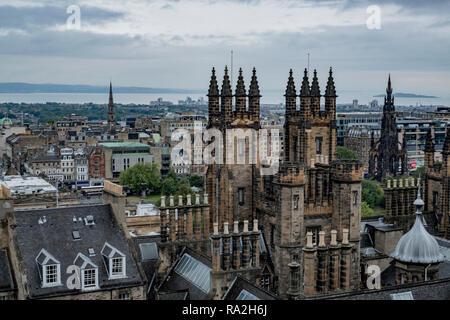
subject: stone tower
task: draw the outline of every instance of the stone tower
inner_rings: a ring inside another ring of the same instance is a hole
[[[114,133],[115,131],[116,122],[115,113],[115,109],[113,99],[112,87],[112,83],[110,82],[109,96],[108,109],[108,132],[110,133]]]
[[[370,151],[369,168],[369,175],[378,180],[383,180],[388,176],[393,176],[402,175],[407,172],[406,149],[406,145],[405,136],[403,136],[404,143],[399,145],[399,140],[397,130],[396,118],[392,85],[391,84],[390,74],[384,100],[383,114],[381,128],[381,136],[379,140]]]
[[[305,69],[299,96],[297,95],[292,70],[290,71],[286,88],[285,157],[277,175],[262,177],[257,205],[257,217],[262,223],[266,239],[271,250],[277,279],[275,286],[279,295],[283,298],[297,299],[302,297],[356,289],[359,285],[359,235],[362,167],[357,161],[336,161],[336,95],[331,68],[325,94],[325,109],[320,106],[321,95],[316,70],[310,86],[307,73]],[[297,110],[297,97],[300,97],[300,108]]]
[[[242,69],[240,69],[234,96],[234,109],[233,105],[233,96],[227,66],[224,75],[220,95],[214,68],[212,73],[208,95],[209,122],[207,128],[216,133],[210,138],[216,148],[210,153],[213,160],[208,166],[206,177],[206,185],[207,191],[210,196],[211,210],[211,229],[213,222],[217,222],[220,230],[222,230],[224,221],[231,224],[235,221],[253,220],[255,207],[254,206],[256,187],[255,171],[258,166],[257,141],[257,136],[259,132],[260,93],[255,68],[253,71],[249,89],[247,95]]]

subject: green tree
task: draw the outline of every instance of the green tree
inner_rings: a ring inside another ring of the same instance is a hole
[[[199,188],[203,188],[204,186],[204,180],[202,176],[194,174],[190,176],[189,181],[191,186]]]
[[[181,195],[184,197],[189,194],[194,198],[195,196],[195,194],[191,188],[190,182],[188,178],[184,178],[179,181],[178,188],[176,194],[177,198],[180,194]]]
[[[412,173],[412,175],[414,178],[418,178],[420,177],[424,178],[425,172],[425,167],[423,166],[419,167]]]
[[[140,193],[145,190],[152,192],[159,190],[161,182],[160,171],[156,164],[138,163],[138,164],[121,172],[119,180],[121,185],[125,186],[129,188],[135,193]]]
[[[384,206],[384,195],[383,190],[378,182],[374,180],[363,180],[362,183],[362,201],[366,203],[369,207],[373,209],[377,206]]]
[[[361,217],[368,217],[375,216],[374,210],[365,202],[363,201],[361,204]]]
[[[177,180],[176,180],[171,177],[167,177],[162,181],[161,186],[161,194],[166,196],[175,195],[178,189],[178,184]]]
[[[168,173],[167,174],[166,178],[171,178],[175,180],[176,182],[178,179],[177,175],[174,170],[175,169],[170,169]]]
[[[347,148],[342,146],[338,146],[337,149],[337,153],[336,155],[338,160],[358,160],[358,156],[357,153]]]

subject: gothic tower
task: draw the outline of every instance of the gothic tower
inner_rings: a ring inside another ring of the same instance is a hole
[[[110,82],[109,98],[108,109],[108,132],[110,133],[114,133],[115,131],[116,122],[115,113],[115,109],[113,99],[112,87],[112,83]]]
[[[403,143],[401,146],[399,143],[396,120],[396,116],[394,102],[393,91],[389,74],[388,83],[384,100],[383,114],[381,128],[381,136],[378,142],[370,152],[369,169],[369,175],[378,180],[384,180],[386,177],[391,176],[403,175],[407,171],[406,150],[406,136],[403,135]]]

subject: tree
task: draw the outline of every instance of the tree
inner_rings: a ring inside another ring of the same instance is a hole
[[[366,202],[363,201],[361,204],[361,217],[370,217],[375,215],[374,210],[371,208],[369,206]]]
[[[424,178],[425,174],[425,167],[423,166],[419,167],[412,173],[412,175],[414,178],[418,178],[420,177]]]
[[[204,181],[203,177],[195,174],[193,175],[191,175],[189,179],[190,185],[194,187],[201,188],[201,190],[204,186]]]
[[[166,178],[171,178],[175,180],[176,182],[178,179],[177,175],[174,170],[175,169],[170,169],[168,173],[167,174]]]
[[[383,190],[378,182],[374,180],[363,180],[362,183],[362,201],[366,203],[369,207],[373,209],[377,206],[384,206],[384,195]]]
[[[191,188],[190,182],[189,179],[185,178],[184,178],[179,181],[178,188],[176,193],[176,197],[179,197],[177,196],[181,195],[184,197],[189,194],[191,194],[192,197],[195,197],[195,194]]]
[[[347,148],[342,146],[338,146],[337,149],[337,153],[336,155],[338,160],[358,160],[358,156],[357,153]]]
[[[173,195],[177,192],[178,188],[178,184],[176,179],[175,181],[172,177],[167,177],[162,181],[161,188],[161,194],[167,196]]]
[[[138,164],[121,172],[119,180],[120,184],[127,187],[135,193],[139,194],[143,191],[149,190],[150,192],[154,192],[160,189],[161,182],[160,171],[156,164],[138,163]]]

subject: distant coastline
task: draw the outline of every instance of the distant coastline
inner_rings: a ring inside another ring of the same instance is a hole
[[[41,84],[19,83],[0,83],[0,93],[18,93],[22,94],[33,93],[107,93],[109,89],[109,86],[74,85],[50,84]],[[139,93],[152,94],[182,94],[203,93],[204,90],[191,90],[185,89],[163,88],[133,87],[113,87],[114,93],[139,94]]]
[[[421,95],[409,93],[399,93],[401,92],[393,94],[394,97],[401,98],[438,98],[440,97],[435,96]],[[374,97],[383,97],[386,95],[384,94],[381,94],[377,95],[372,96]]]

